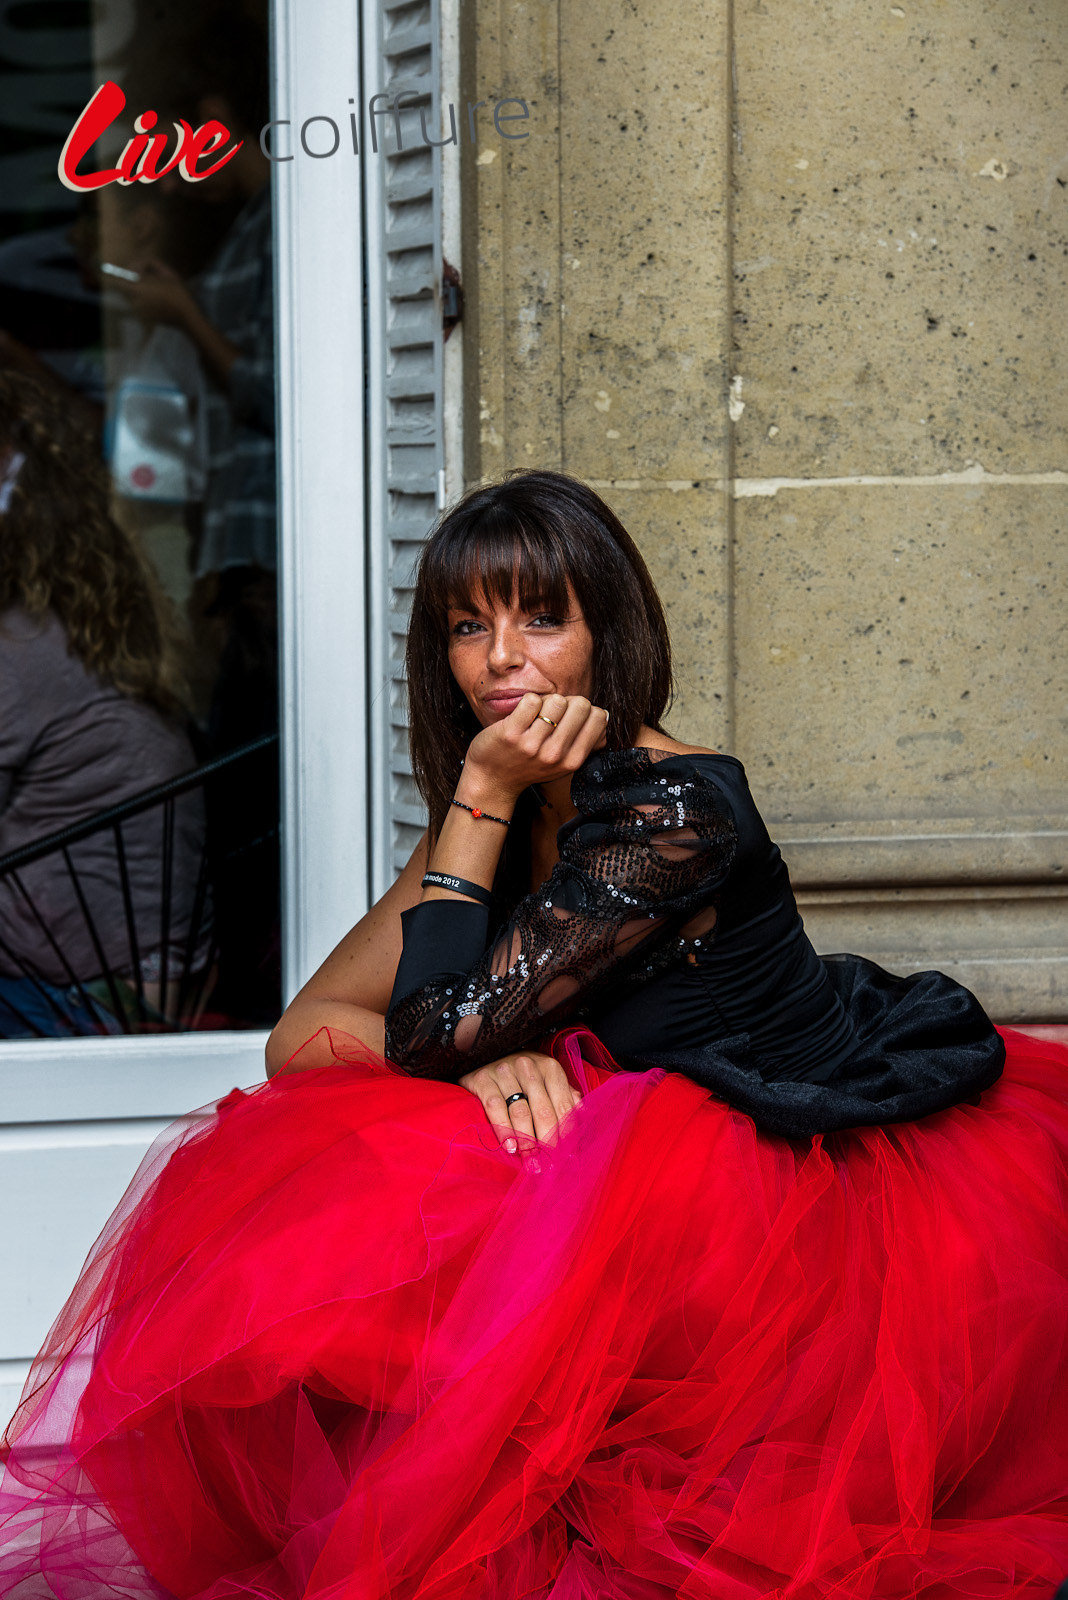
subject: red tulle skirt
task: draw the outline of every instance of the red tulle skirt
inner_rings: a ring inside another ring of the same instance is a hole
[[[965,1104],[914,1123],[791,1142],[768,1135],[682,1075],[620,1073],[585,1029],[562,1032],[552,1047],[587,1093],[554,1146],[508,1155],[465,1089],[403,1077],[351,1040],[336,1066],[282,1077],[185,1120],[155,1147],[98,1244],[36,1367],[11,1433],[0,1504],[0,1594],[19,1600],[97,1600],[97,1596],[365,1600],[595,1600],[755,1600],[759,1597],[1048,1597],[1068,1570],[1068,1049],[1010,1033],[1006,1076],[975,1105]]]

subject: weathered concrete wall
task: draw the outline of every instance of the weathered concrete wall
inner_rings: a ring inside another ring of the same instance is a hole
[[[465,10],[464,81],[484,97],[514,93],[531,106],[530,139],[464,153],[468,480],[524,464],[560,466],[598,485],[640,542],[670,609],[681,689],[672,731],[739,755],[806,900],[806,920],[820,948],[858,948],[901,970],[930,963],[959,972],[1001,1018],[1068,1018],[1068,807],[1064,803],[1068,607],[1061,578],[1068,485],[1065,456],[1068,244],[1068,10],[1060,0],[936,0],[921,7],[870,0],[705,0],[690,6],[481,1]]]
[[[530,139],[465,152],[465,297],[474,308],[465,333],[465,350],[479,353],[467,363],[468,481],[533,464],[572,471],[599,486],[642,547],[670,611],[682,690],[675,721],[697,729],[694,741],[726,742],[729,687],[728,418],[725,400],[729,359],[728,44],[726,0],[694,6],[586,6],[577,1],[503,2],[469,8],[463,77],[484,96],[515,94],[531,106]]]

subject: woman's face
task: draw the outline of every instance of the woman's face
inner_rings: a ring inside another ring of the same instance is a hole
[[[592,635],[569,584],[569,609],[565,618],[543,607],[525,611],[514,594],[510,605],[492,604],[482,592],[472,597],[474,610],[450,609],[448,613],[450,668],[481,726],[486,727],[508,716],[525,693],[590,696],[592,681]]]

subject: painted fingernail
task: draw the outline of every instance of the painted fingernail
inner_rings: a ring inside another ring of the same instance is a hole
[[[518,1145],[516,1140],[510,1138],[504,1142],[504,1148],[508,1154],[513,1154],[517,1153]]]

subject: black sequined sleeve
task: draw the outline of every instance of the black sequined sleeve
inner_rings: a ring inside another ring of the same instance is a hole
[[[723,795],[697,767],[672,755],[669,772],[657,773],[656,751],[629,750],[594,754],[572,780],[571,796],[579,815],[559,831],[559,861],[539,891],[527,896],[477,959],[471,961],[481,907],[458,901],[428,901],[405,913],[405,947],[386,1019],[386,1057],[413,1075],[449,1081],[523,1046],[573,1017],[581,1005],[605,999],[666,948],[695,909],[713,904],[733,858],[737,836]]]

